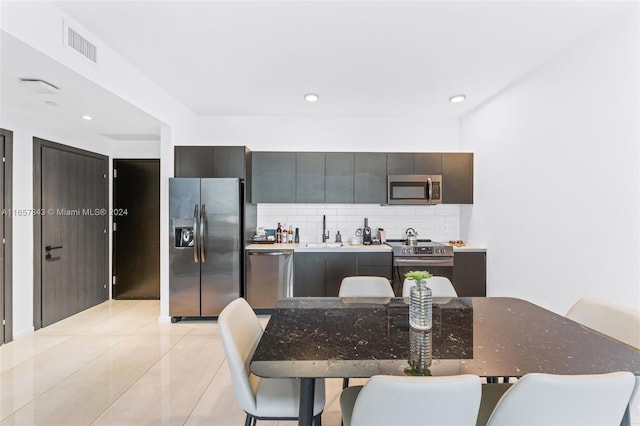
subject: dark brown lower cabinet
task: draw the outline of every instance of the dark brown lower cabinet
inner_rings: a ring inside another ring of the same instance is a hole
[[[311,252],[295,251],[294,256],[294,297],[337,297],[342,279],[348,276],[363,275],[384,276],[391,279],[392,269],[392,252],[376,252],[370,253],[348,252]]]
[[[486,297],[486,252],[454,252],[453,283],[457,293],[461,297]]]
[[[323,252],[294,252],[294,278],[293,293],[294,297],[324,297],[325,293],[325,257]]]
[[[358,275],[357,268],[357,255],[353,253],[326,252],[325,255],[325,297],[337,297],[342,279],[348,276],[353,276]]]
[[[357,275],[364,276],[383,276],[389,279],[392,279],[392,252],[359,252],[357,255]]]

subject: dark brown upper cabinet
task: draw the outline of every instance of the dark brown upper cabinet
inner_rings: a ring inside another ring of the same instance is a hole
[[[386,158],[386,153],[361,153],[357,152],[355,155],[354,170],[355,168],[354,181],[354,199],[355,203],[386,203],[387,199]]]
[[[387,164],[386,169],[388,175],[398,175],[415,174],[415,153],[386,153]]]
[[[294,203],[296,200],[296,152],[257,152],[252,152],[252,176],[251,180],[252,184],[252,203]]]
[[[441,164],[443,154],[439,153],[414,153],[415,165],[415,174],[424,175],[438,175],[442,174],[442,162]]]
[[[247,178],[250,170],[250,150],[245,146],[175,146],[174,171],[174,177],[217,178]]]
[[[296,155],[296,193],[295,200],[299,203],[324,203],[325,199],[325,153],[319,152],[298,152]]]
[[[405,175],[418,174],[429,175],[433,174],[437,175],[442,174],[441,153],[387,153],[387,175]]]
[[[325,168],[325,203],[354,203],[354,160],[355,154],[347,152],[333,152],[326,153]]]
[[[473,164],[474,160],[473,153],[442,153],[443,204],[473,204]]]
[[[387,174],[441,174],[443,178],[443,204],[473,204],[473,153],[405,153],[303,152],[253,152],[244,146],[176,146],[175,151],[175,177],[232,177],[245,178],[247,194],[251,195],[252,203],[386,203]]]

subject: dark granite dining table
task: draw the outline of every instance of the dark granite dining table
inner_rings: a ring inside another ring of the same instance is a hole
[[[534,372],[558,374],[587,374],[629,371],[640,377],[640,351],[525,300],[501,297],[433,299],[433,325],[429,334],[430,348],[430,362],[426,371],[420,370],[421,374],[438,375],[474,374],[483,377],[517,377]],[[410,345],[411,333],[408,320],[408,306],[402,298],[383,299],[337,298],[291,298],[278,301],[250,363],[250,369],[256,376],[271,378],[301,378],[299,425],[312,425],[315,378],[365,378],[380,374],[393,375],[417,374],[408,363],[412,355]]]

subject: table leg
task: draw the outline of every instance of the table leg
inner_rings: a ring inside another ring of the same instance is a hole
[[[300,381],[300,392],[299,413],[298,426],[312,426],[313,418],[314,400],[315,382],[315,378],[302,378]]]

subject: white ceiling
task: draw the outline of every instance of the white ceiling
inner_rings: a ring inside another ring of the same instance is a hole
[[[198,115],[209,116],[460,116],[487,100],[537,66],[568,49],[574,43],[628,7],[633,2],[595,1],[384,1],[213,1],[54,1],[60,8]],[[448,97],[459,93],[467,94],[467,101],[460,104],[449,104]],[[320,101],[314,104],[305,103],[303,95],[309,92],[320,94]],[[123,120],[123,130],[110,133],[132,133]]]
[[[74,72],[47,56],[31,48],[4,32],[0,38],[1,59],[0,64],[0,82],[1,106],[19,110],[38,117],[52,125],[84,133],[107,136],[113,139],[124,140],[158,140],[161,123],[157,120],[108,91]],[[18,82],[21,78],[34,79],[41,79],[59,88],[58,94],[43,94],[34,92]],[[93,116],[94,120],[88,121],[81,119],[83,115]]]

